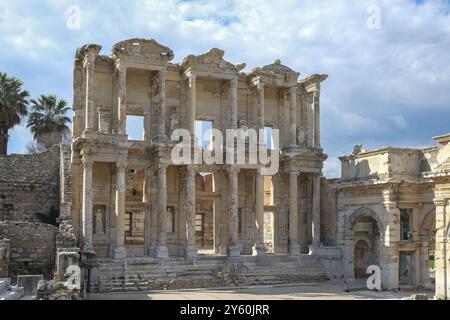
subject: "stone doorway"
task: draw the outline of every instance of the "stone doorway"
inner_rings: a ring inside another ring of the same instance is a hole
[[[209,199],[198,199],[196,205],[195,230],[196,241],[196,245],[199,251],[199,254],[214,254],[215,252],[214,248],[215,228],[215,210],[214,201]]]
[[[414,252],[404,251],[406,252],[400,252],[399,257],[399,285],[402,286],[412,286],[413,284],[413,262]]]
[[[368,243],[364,240],[360,240],[356,243],[354,251],[354,270],[355,278],[359,279],[363,278],[367,278],[367,268],[370,266],[371,262],[370,256],[369,247]]]
[[[274,225],[274,221],[275,221],[273,212],[265,212],[264,215],[264,245],[267,253],[274,253],[274,238],[275,240],[274,233],[275,228]]]

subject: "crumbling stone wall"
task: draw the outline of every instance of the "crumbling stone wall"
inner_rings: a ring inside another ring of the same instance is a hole
[[[59,146],[54,146],[47,151],[39,154],[21,155],[0,155],[0,220],[7,221],[24,221],[45,222],[49,223],[59,211],[59,181],[60,159]]]
[[[0,277],[9,277],[9,270],[10,250],[10,240],[8,239],[1,239],[0,237]]]
[[[5,222],[0,225],[0,238],[4,238],[9,239],[10,250],[9,265],[10,276],[13,278],[18,275],[41,274],[47,278],[51,278],[53,273],[56,247],[55,249],[57,228],[54,226],[38,222]]]

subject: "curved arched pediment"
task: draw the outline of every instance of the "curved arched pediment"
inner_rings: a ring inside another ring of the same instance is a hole
[[[434,208],[427,213],[422,221],[420,228],[420,235],[425,235],[423,236],[431,235],[430,232],[431,231],[435,230],[435,224],[436,216],[435,218],[436,213]]]
[[[157,63],[167,63],[173,59],[174,55],[173,51],[169,48],[163,45],[159,44],[156,40],[152,39],[144,39],[135,38],[131,39],[125,40],[114,45],[112,49],[112,54],[114,58],[132,57],[139,58],[149,59]]]
[[[347,230],[352,231],[357,220],[362,217],[368,217],[372,219],[377,223],[378,230],[382,236],[383,232],[384,234],[384,228],[383,224],[376,213],[371,209],[367,208],[360,208],[356,210],[348,217],[347,224],[346,223]]]

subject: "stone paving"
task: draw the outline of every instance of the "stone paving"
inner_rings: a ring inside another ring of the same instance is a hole
[[[345,292],[346,287],[343,282],[331,282],[311,284],[304,284],[288,286],[273,286],[255,287],[239,288],[205,289],[169,291],[162,291],[131,293],[90,294],[90,300],[398,300],[408,298],[416,292],[373,292],[369,291]],[[429,292],[429,298],[433,298],[433,293]]]

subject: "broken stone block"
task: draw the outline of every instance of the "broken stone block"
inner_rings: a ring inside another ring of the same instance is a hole
[[[19,287],[23,287],[24,291],[24,295],[28,295],[35,296],[37,292],[37,289],[39,281],[43,280],[43,276],[41,275],[21,275],[17,277],[17,284]]]

